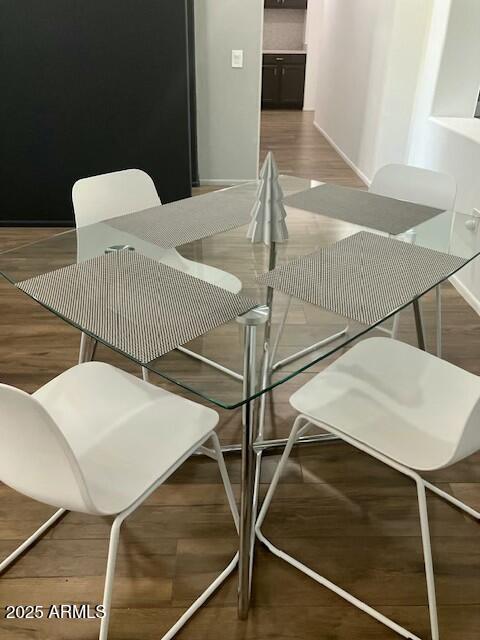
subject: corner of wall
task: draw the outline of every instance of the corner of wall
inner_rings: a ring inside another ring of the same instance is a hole
[[[313,123],[315,127],[340,156],[346,163],[355,173],[365,185],[369,187],[371,183],[371,181],[348,156],[335,142],[318,123],[314,119]]]

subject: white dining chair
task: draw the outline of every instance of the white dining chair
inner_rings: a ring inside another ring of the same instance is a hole
[[[312,428],[321,428],[414,480],[417,489],[432,639],[439,640],[434,578],[425,489],[429,489],[476,519],[480,520],[480,513],[422,478],[420,472],[436,470],[449,466],[480,450],[480,378],[416,348],[388,338],[371,338],[359,343],[292,395],[290,403],[299,414],[295,422],[287,444],[263,503],[256,526],[257,535],[270,551],[404,637],[414,640],[418,637],[277,547],[265,537],[261,529],[283,470],[296,440]]]
[[[457,187],[455,179],[450,175],[413,166],[400,164],[388,164],[377,171],[369,188],[369,192],[380,195],[445,210],[453,210],[455,206]],[[290,355],[277,362],[274,361],[285,326],[291,303],[291,298],[289,297],[271,349],[271,363],[274,371],[344,336],[348,331],[348,326],[320,341],[296,353]],[[442,351],[441,284],[436,289],[436,353],[441,358]],[[392,330],[379,325],[378,330],[383,331],[395,339],[398,335],[400,312],[394,315]]]
[[[120,216],[161,205],[161,201],[152,178],[144,171],[137,169],[129,169],[83,178],[75,183],[72,190],[72,197],[77,229],[83,229],[78,239],[78,260],[82,261],[97,256],[106,249],[114,234],[114,229],[106,230],[104,236],[100,227],[92,228],[91,235],[85,227],[101,222],[109,218]],[[135,247],[145,255],[205,281],[238,294],[242,287],[241,281],[234,275],[214,267],[186,259],[174,248],[167,249],[137,239]],[[93,356],[96,344],[94,340],[82,333],[79,358],[79,362],[89,361]],[[241,377],[223,366],[183,347],[177,349],[186,354],[237,378]],[[127,242],[132,238],[119,232],[114,236],[121,239],[123,234]],[[144,378],[148,380],[148,371],[143,368]]]
[[[219,416],[215,411],[165,391],[104,363],[93,362],[77,365],[58,376],[32,395],[6,385],[0,385],[0,406],[2,410],[0,425],[0,480],[22,494],[58,509],[56,513],[0,564],[0,573],[4,571],[68,510],[99,516],[113,516],[111,529],[103,600],[104,616],[101,621],[99,640],[107,639],[116,560],[121,524],[191,455],[199,450],[217,460],[235,525],[238,531],[238,512],[215,430]],[[164,637],[170,640],[234,569],[237,563],[237,554],[226,568],[188,609]],[[208,440],[213,448],[204,447]]]
[[[401,164],[388,164],[379,169],[374,176],[369,189],[371,193],[444,210],[454,210],[457,191],[456,179],[451,175],[414,166]],[[442,357],[442,324],[441,285],[437,285],[436,290],[436,350],[437,356]],[[396,337],[398,333],[400,313],[394,316],[393,327],[391,333],[392,337]]]

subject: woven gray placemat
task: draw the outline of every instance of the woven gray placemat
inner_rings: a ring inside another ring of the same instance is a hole
[[[142,363],[147,363],[227,322],[257,306],[257,301],[230,292],[134,252],[120,251],[75,264],[17,283],[18,287],[39,302],[85,331]]]
[[[255,180],[235,187],[213,192],[109,219],[104,222],[116,229],[161,247],[172,248],[249,224],[251,220],[251,211],[256,199],[258,184]],[[310,181],[292,176],[280,176],[280,182],[284,194],[291,194],[303,190]]]
[[[104,222],[114,228],[128,233],[161,247],[170,248],[178,246],[248,224],[250,220],[251,210],[255,201],[257,187],[257,183],[249,183],[239,187],[222,191],[217,191],[109,219]]]
[[[360,232],[319,251],[292,261],[258,277],[259,282],[312,304],[367,325],[372,325],[387,317],[403,306],[409,303],[448,277],[466,263],[465,259],[367,232]]]
[[[443,210],[416,204],[382,196],[357,189],[348,188],[332,184],[326,184],[290,196],[284,199],[285,205],[373,229],[394,235],[402,233],[422,223],[443,212]]]

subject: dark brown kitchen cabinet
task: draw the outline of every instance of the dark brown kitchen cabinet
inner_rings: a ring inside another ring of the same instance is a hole
[[[280,105],[287,107],[303,107],[303,102],[305,78],[305,66],[300,64],[283,64],[281,70],[282,75],[280,85]]]
[[[267,109],[303,109],[305,75],[306,54],[264,54],[263,59],[262,104],[262,108]]]
[[[307,0],[265,0],[265,8],[274,8],[297,9],[307,9]]]
[[[276,64],[264,64],[263,67],[262,96],[262,106],[266,108],[275,108],[279,101],[280,97],[279,69]]]

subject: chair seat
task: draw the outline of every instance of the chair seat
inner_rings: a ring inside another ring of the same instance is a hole
[[[161,477],[173,472],[186,455],[213,430],[218,421],[218,414],[214,411],[163,390],[105,363],[91,362],[73,367],[52,380],[33,394],[59,426],[78,460],[93,502],[100,514],[116,514],[127,508]]]
[[[84,261],[102,255],[109,246],[132,246],[138,253],[196,277],[237,294],[242,288],[242,281],[234,275],[215,267],[190,260],[185,258],[174,248],[165,248],[155,245],[140,238],[133,240],[130,234],[115,229],[106,225],[93,225],[82,227],[78,234],[78,261]]]
[[[233,293],[239,293],[242,288],[242,283],[237,277],[232,274],[212,266],[185,259],[183,259],[185,270],[188,274],[227,290]]]
[[[342,433],[400,463],[415,470],[438,469],[453,463],[464,428],[471,418],[480,397],[480,382],[479,378],[440,359],[403,343],[386,338],[372,338],[359,343],[291,396],[290,402],[297,411]]]

